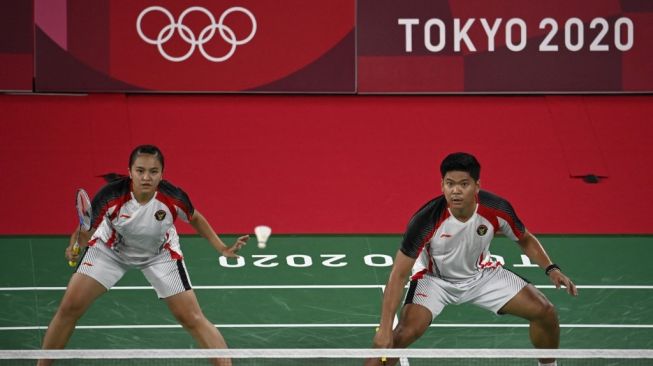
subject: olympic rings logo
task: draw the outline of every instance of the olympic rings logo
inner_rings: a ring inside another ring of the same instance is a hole
[[[232,7],[223,12],[217,23],[213,14],[205,8],[197,6],[191,7],[182,12],[177,22],[169,11],[161,6],[150,6],[142,11],[139,15],[137,19],[136,25],[138,33],[142,40],[151,45],[156,45],[161,55],[167,60],[174,62],[181,62],[186,60],[192,55],[196,48],[199,48],[200,53],[208,60],[212,62],[223,62],[231,58],[235,51],[237,46],[247,44],[254,36],[257,29],[257,25],[255,17],[248,9],[241,7]],[[234,12],[241,12],[248,16],[252,24],[252,28],[248,36],[242,39],[238,39],[232,29],[224,24],[225,17]],[[142,30],[141,24],[144,17],[149,13],[155,11],[163,13],[168,19],[170,23],[162,28],[155,39],[147,37]],[[193,12],[200,12],[208,17],[210,24],[205,27],[197,37],[188,26],[183,24],[184,17]],[[209,54],[204,48],[204,44],[212,40],[216,32],[217,29],[222,39],[231,46],[225,55],[219,57],[215,57]],[[190,45],[189,50],[183,55],[179,57],[172,56],[165,51],[163,46],[173,37],[176,31],[182,39]]]

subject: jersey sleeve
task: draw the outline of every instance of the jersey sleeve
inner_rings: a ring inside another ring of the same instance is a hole
[[[402,253],[411,258],[417,258],[424,247],[434,234],[446,210],[446,200],[441,196],[426,204],[415,213],[409,222],[403,237],[400,249]]]
[[[174,206],[176,216],[183,220],[185,222],[189,222],[192,217],[194,213],[194,207],[188,195],[181,188],[177,187],[166,181],[162,181],[160,184],[159,189]]]
[[[497,219],[500,231],[509,238],[514,241],[518,241],[525,235],[526,229],[524,225],[517,215],[512,205],[507,200],[486,191],[481,191],[480,195],[481,204],[486,206],[492,209]]]
[[[130,179],[126,177],[111,182],[102,187],[93,198],[91,204],[91,229],[96,229],[101,224],[105,217],[109,217],[115,210],[116,206],[120,206],[121,203],[129,199],[130,185]]]

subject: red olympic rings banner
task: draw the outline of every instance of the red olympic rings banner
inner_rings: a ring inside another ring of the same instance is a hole
[[[652,92],[653,86],[653,0],[494,0],[480,1],[458,0],[283,0],[279,1],[259,0],[22,0],[1,5],[0,17],[7,36],[0,40],[0,90],[20,90],[44,92],[188,92],[367,93],[591,93]]]

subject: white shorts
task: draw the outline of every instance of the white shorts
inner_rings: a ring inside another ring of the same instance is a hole
[[[168,251],[164,251],[138,264],[130,264],[109,248],[101,244],[87,247],[79,262],[76,272],[91,277],[108,289],[112,288],[130,268],[139,268],[148,281],[154,288],[159,298],[165,298],[191,289],[192,287],[183,259],[173,259]]]
[[[411,281],[409,289],[406,295],[405,304],[417,304],[425,307],[431,312],[433,320],[439,314],[447,304],[460,304],[468,302],[498,314],[499,310],[522,289],[529,283],[514,273],[499,266],[495,268],[485,268],[478,277],[472,280],[458,283],[453,283],[431,275],[425,274],[422,278]]]

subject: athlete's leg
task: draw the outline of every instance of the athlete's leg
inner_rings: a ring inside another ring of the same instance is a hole
[[[432,314],[430,310],[421,305],[410,303],[403,306],[399,322],[393,333],[393,348],[405,348],[421,337],[428,328],[432,321]],[[382,365],[381,360],[377,358],[369,359],[365,362],[365,366]],[[388,358],[385,365],[395,365],[399,359],[396,358]]]
[[[198,343],[203,348],[227,348],[226,342],[215,326],[204,316],[193,290],[187,290],[164,299],[172,313],[180,323],[191,335]],[[231,365],[230,359],[216,359],[212,361],[217,365]]]
[[[54,316],[49,325],[44,338],[42,348],[45,349],[60,349],[64,348],[73,332],[77,321],[86,311],[91,304],[101,295],[106,292],[106,288],[96,280],[88,276],[78,273],[72,275],[65,293],[57,311]],[[39,360],[38,365],[48,365],[53,362],[50,360]]]
[[[183,260],[172,258],[168,252],[164,251],[141,269],[146,278],[154,288],[160,298],[165,300],[171,312],[179,322],[190,334],[202,348],[228,348],[225,340],[213,324],[203,314],[191,285],[190,279],[186,270]],[[217,365],[231,365],[231,361],[227,359],[213,359],[213,363]]]
[[[519,292],[499,310],[499,314],[510,314],[524,318],[530,322],[529,334],[532,344],[537,348],[549,348],[553,349],[559,347],[559,336],[560,336],[558,315],[552,303],[538,290],[533,285],[529,284]],[[553,359],[541,359],[540,362],[553,362]]]
[[[425,333],[432,321],[432,314],[426,307],[415,304],[406,304],[402,310],[399,322],[393,333],[393,348],[404,348],[411,344]]]
[[[411,281],[406,296],[397,326],[393,331],[393,343],[392,348],[404,348],[408,346],[424,334],[435,317],[440,314],[443,309],[447,304],[456,303],[458,296],[455,288],[449,283],[433,276],[428,275]],[[365,365],[381,365],[381,359],[368,359]],[[393,365],[399,360],[395,358],[387,360],[387,365]]]
[[[152,262],[142,268],[142,272],[154,288],[160,298],[165,300],[171,312],[179,322],[190,334],[202,348],[228,348],[225,340],[213,324],[206,318],[201,309],[195,294],[192,289],[190,280],[183,261],[171,258],[169,253],[163,251],[158,257],[153,258]],[[213,359],[215,365],[231,365],[231,361],[227,359]]]

